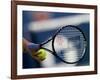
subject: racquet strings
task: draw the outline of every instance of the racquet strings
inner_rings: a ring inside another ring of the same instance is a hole
[[[60,31],[56,36],[54,40],[54,48],[57,55],[66,62],[73,63],[79,61],[83,56],[85,52],[85,45],[84,41],[85,41],[84,37],[81,31],[75,27],[66,27],[60,30]]]

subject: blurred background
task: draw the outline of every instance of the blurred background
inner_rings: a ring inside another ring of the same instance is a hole
[[[66,64],[57,59],[55,56],[48,52],[47,51],[47,56],[45,60],[40,64],[31,58],[32,57],[26,54],[23,54],[23,68],[37,68],[54,67],[59,67],[76,66],[84,66],[89,65],[89,25],[90,27],[89,22],[90,20],[89,15],[90,14],[82,13],[67,13],[55,12],[51,12],[35,11],[23,11],[23,37],[28,40],[34,43],[40,44],[41,43],[48,39],[49,37],[53,36],[53,35],[57,30],[59,28],[63,26],[70,25],[75,25],[79,27],[84,33],[86,37],[88,45],[87,48],[86,53],[84,57],[79,63],[71,64]],[[52,46],[49,44],[45,45],[45,47],[47,47],[51,49],[52,49]]]

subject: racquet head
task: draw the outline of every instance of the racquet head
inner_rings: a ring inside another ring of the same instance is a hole
[[[83,57],[86,51],[86,47],[87,43],[86,45],[86,39],[84,33],[83,34],[82,30],[75,26],[70,25],[68,26],[62,27],[56,34],[53,39],[52,41],[52,45],[54,53],[53,54],[55,55],[61,60],[66,63],[70,63],[71,64],[79,62]]]

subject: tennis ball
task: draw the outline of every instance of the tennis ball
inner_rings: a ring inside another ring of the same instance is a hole
[[[46,51],[44,49],[40,49],[39,52],[38,50],[36,54],[37,58],[38,58],[42,61],[46,59]]]

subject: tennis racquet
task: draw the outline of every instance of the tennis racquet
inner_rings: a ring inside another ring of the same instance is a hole
[[[83,59],[84,56],[86,51],[87,45],[86,37],[85,36],[82,30],[76,26],[71,25],[67,25],[67,26],[62,27],[57,30],[54,35],[47,40],[40,44],[39,45],[39,49],[46,49],[44,50],[48,51],[58,58],[60,60],[65,63],[70,64],[78,63],[81,59]],[[47,48],[43,46],[51,41],[52,43],[51,42],[52,46],[52,50],[49,49]]]

